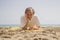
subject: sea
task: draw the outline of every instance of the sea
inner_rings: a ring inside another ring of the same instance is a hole
[[[4,28],[15,27],[21,27],[20,24],[2,24],[4,25],[0,25],[0,27],[6,27]],[[60,24],[41,24],[41,27],[60,27]]]

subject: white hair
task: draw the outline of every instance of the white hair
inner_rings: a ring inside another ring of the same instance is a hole
[[[34,11],[32,12],[35,13],[34,9],[31,7],[29,7],[25,9],[25,14],[26,12],[26,11],[30,10]]]

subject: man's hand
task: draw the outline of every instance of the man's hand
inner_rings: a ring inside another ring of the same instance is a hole
[[[35,24],[32,28],[32,29],[37,30],[39,29]]]
[[[27,17],[27,21],[26,23],[27,25],[30,21]]]
[[[26,25],[22,28],[25,30],[27,30],[29,21],[31,20],[27,19]]]

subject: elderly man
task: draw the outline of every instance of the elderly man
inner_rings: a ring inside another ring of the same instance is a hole
[[[26,8],[25,12],[25,16],[22,16],[21,19],[21,24],[23,28],[23,30],[35,30],[39,29],[40,25],[39,21],[37,17],[37,16],[34,15],[35,13],[34,9],[31,7],[27,7],[29,8]]]

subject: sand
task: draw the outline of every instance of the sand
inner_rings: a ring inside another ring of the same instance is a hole
[[[22,28],[0,28],[0,40],[60,40],[60,27],[45,27],[44,26],[43,31],[39,30],[24,30],[26,31],[22,30],[20,29]]]

